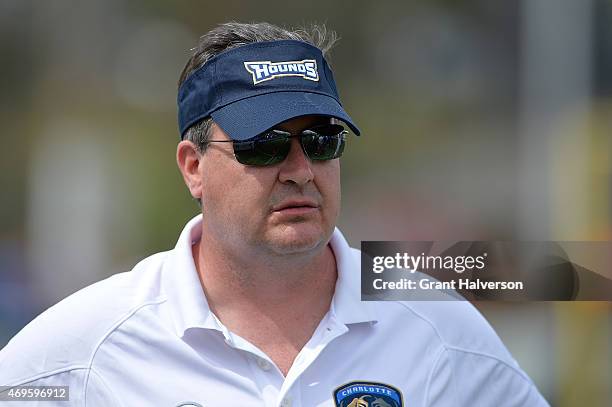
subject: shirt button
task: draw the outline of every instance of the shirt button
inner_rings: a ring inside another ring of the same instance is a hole
[[[262,370],[267,371],[271,369],[271,364],[266,360],[262,358],[257,358],[257,364]]]
[[[282,400],[282,401],[280,405],[282,407],[291,407],[292,403],[290,398],[286,397]]]

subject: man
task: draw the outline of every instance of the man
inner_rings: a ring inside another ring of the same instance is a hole
[[[359,130],[340,104],[333,76],[324,56],[330,45],[324,30],[291,32],[271,25],[230,23],[219,26],[204,36],[181,75],[178,99],[181,140],[177,149],[177,163],[190,193],[201,203],[202,213],[187,224],[174,250],[146,258],[133,269],[86,288],[49,309],[18,334],[0,354],[0,384],[8,386],[69,386],[70,405],[79,406],[394,406],[543,406],[547,404],[483,318],[467,302],[360,302],[360,256],[335,227],[340,207],[340,156],[348,141],[343,123],[358,135]]]

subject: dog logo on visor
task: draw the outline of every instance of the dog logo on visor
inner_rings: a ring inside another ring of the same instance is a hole
[[[335,390],[333,394],[336,407],[404,407],[401,392],[392,386],[386,384],[373,382],[351,382],[341,386]]]
[[[316,60],[307,60],[296,61],[274,62],[268,61],[248,62],[244,62],[244,66],[251,75],[252,73],[253,85],[280,77],[290,76],[294,76],[313,81],[319,81],[319,77],[318,73]]]

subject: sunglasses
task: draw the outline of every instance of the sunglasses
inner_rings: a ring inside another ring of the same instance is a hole
[[[307,129],[295,135],[283,130],[271,129],[257,136],[253,140],[247,141],[219,140],[211,140],[207,142],[232,142],[236,160],[243,165],[256,166],[267,166],[279,163],[286,159],[291,149],[291,137],[298,137],[304,154],[312,161],[323,161],[338,158],[342,155],[348,133],[342,125],[336,124],[324,124]]]

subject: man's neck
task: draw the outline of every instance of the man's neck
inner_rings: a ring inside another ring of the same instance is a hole
[[[275,261],[269,258],[265,261],[257,261],[257,257],[251,256],[246,260],[226,252],[208,241],[204,245],[200,241],[193,245],[193,254],[198,274],[211,309],[227,328],[248,340],[265,352],[275,361],[285,375],[294,358],[312,335],[317,326],[329,309],[334,292],[337,275],[335,257],[329,244],[313,255],[306,257],[288,257],[288,261]]]

